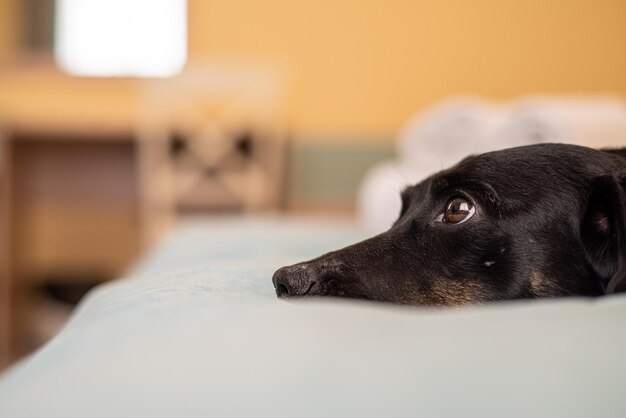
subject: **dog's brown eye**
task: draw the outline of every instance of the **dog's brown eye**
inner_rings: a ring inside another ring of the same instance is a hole
[[[458,197],[451,199],[447,204],[444,215],[444,218],[447,223],[454,224],[458,224],[462,223],[466,221],[473,216],[475,210],[474,206],[471,202],[464,198]]]

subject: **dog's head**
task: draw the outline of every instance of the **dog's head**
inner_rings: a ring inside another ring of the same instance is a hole
[[[281,268],[274,275],[273,280],[278,296],[331,296],[357,298],[420,305],[456,305],[507,299],[580,295],[594,296],[623,290],[626,286],[626,163],[619,151],[600,151],[569,145],[543,144],[505,150],[469,157],[450,169],[434,175],[402,192],[402,210],[393,226],[386,232],[367,240],[309,261]]]

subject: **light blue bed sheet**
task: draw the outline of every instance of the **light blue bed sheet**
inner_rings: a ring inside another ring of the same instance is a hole
[[[309,258],[362,238],[366,234],[343,222],[258,219],[191,220],[181,226],[122,280],[100,287],[83,302],[68,326],[47,346],[0,377],[0,418],[38,417],[378,417],[626,417],[624,382],[626,378],[626,298],[620,295],[596,300],[576,299],[508,303],[458,309],[419,309],[335,300],[288,302],[275,298],[270,276],[283,263]]]

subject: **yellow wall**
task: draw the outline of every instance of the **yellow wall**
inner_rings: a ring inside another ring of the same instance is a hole
[[[251,56],[274,60],[284,66],[290,76],[290,122],[297,137],[357,137],[389,138],[395,133],[404,120],[416,110],[438,99],[457,93],[476,93],[503,100],[526,92],[577,92],[616,91],[626,95],[626,0],[490,0],[482,1],[460,0],[190,0],[190,47],[192,55]]]
[[[17,2],[14,0],[0,0],[0,60],[14,53],[17,47],[18,39],[18,27]]]
[[[188,0],[190,17],[190,49],[192,55],[220,57],[252,57],[274,61],[284,68],[290,79],[289,122],[296,138],[324,138],[389,139],[413,112],[439,99],[458,93],[475,93],[498,99],[505,99],[526,93],[541,92],[555,93],[613,91],[626,95],[626,0],[366,0]],[[18,39],[17,17],[20,0],[0,0],[0,59],[15,52]]]

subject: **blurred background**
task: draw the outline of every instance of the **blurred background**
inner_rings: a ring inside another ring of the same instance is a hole
[[[361,218],[380,229],[388,220],[387,207],[397,206],[397,178],[414,180],[469,153],[524,143],[555,141],[593,145],[626,145],[626,111],[621,97],[626,94],[626,3],[622,0],[485,1],[331,0],[0,0],[0,368],[36,348],[55,334],[82,295],[93,286],[118,276],[182,216],[189,214],[257,213],[270,211],[290,215],[329,214]]]

